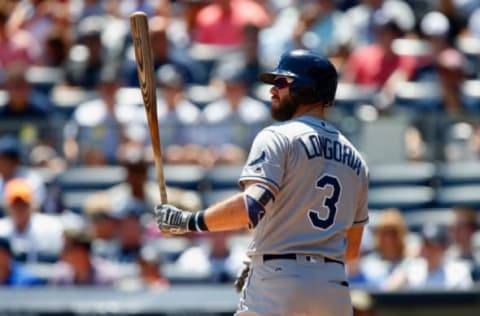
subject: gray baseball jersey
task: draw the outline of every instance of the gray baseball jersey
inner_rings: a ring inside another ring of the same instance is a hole
[[[303,116],[292,120],[267,127],[258,134],[254,141],[246,164],[239,180],[240,185],[248,179],[269,184],[278,190],[272,208],[259,223],[255,230],[248,255],[295,253],[319,255],[342,261],[346,248],[346,232],[353,225],[364,225],[368,220],[368,167],[355,147],[332,124],[310,116]]]

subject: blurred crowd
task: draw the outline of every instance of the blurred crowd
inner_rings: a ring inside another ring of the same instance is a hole
[[[251,141],[259,130],[271,123],[268,87],[258,82],[257,76],[260,71],[273,68],[284,50],[302,47],[320,52],[330,58],[340,73],[337,105],[328,116],[347,134],[360,134],[361,126],[408,117],[401,133],[403,143],[394,145],[402,149],[405,161],[480,161],[480,2],[476,0],[152,0],[21,0],[0,0],[0,205],[0,284],[9,286],[52,285],[109,285],[123,288],[164,287],[176,282],[231,282],[240,269],[249,237],[249,231],[215,234],[194,234],[180,238],[166,238],[158,233],[149,211],[159,200],[157,185],[149,174],[153,159],[146,117],[140,92],[128,16],[139,9],[148,15],[157,87],[157,103],[164,162],[169,165],[196,165],[206,170],[225,165],[238,166],[244,163]],[[421,227],[409,227],[400,209],[381,210],[369,226],[360,261],[347,264],[352,286],[377,290],[437,288],[467,289],[480,279],[480,238],[476,210],[459,205],[449,210],[447,226],[425,222]],[[73,167],[119,167],[123,180],[107,188],[88,187],[79,210],[70,210],[63,202],[66,191],[55,181]],[[207,206],[201,192],[193,188],[168,186],[170,203],[192,211]],[[369,152],[358,136],[352,138],[368,158],[389,156],[388,149]],[[383,144],[393,141],[378,135],[373,141]]]

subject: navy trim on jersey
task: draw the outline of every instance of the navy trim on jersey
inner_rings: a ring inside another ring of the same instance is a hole
[[[365,223],[369,221],[369,217],[366,218],[366,219],[359,221],[354,221],[353,224],[360,224]]]
[[[322,121],[324,120],[317,119],[313,117],[304,116],[297,119],[298,120],[302,122],[317,126],[317,127],[321,128],[325,131],[331,134],[335,134],[337,135],[339,134],[338,130],[330,130],[326,128],[327,126],[327,122]],[[320,124],[317,122],[320,121]]]
[[[277,183],[270,179],[264,177],[256,176],[245,176],[239,178],[238,182],[242,182],[248,180],[264,180],[268,183],[273,184],[277,190],[280,190],[280,186]]]

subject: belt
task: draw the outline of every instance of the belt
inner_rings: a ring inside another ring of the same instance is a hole
[[[264,254],[263,257],[263,261],[267,261],[271,260],[282,259],[296,260],[297,258],[297,254],[292,253],[288,253],[286,254]],[[333,259],[327,257],[323,257],[325,263],[326,262],[332,262],[344,265],[344,264],[342,261]],[[307,257],[308,259],[308,255],[304,255]]]

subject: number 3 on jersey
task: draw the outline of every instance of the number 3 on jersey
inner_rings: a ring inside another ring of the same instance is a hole
[[[317,180],[315,188],[324,191],[329,187],[333,188],[329,196],[324,196],[323,207],[327,209],[327,216],[323,218],[320,217],[320,211],[310,209],[308,212],[309,219],[313,226],[319,229],[326,230],[330,228],[334,224],[337,210],[337,203],[340,198],[341,194],[341,186],[339,181],[336,177],[329,175],[324,175]]]

